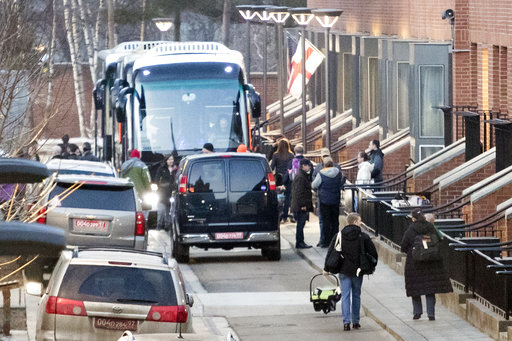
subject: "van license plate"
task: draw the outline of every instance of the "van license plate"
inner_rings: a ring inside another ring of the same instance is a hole
[[[108,228],[107,221],[96,220],[73,219],[73,232],[82,233],[96,233],[103,234],[108,232]]]
[[[244,237],[243,232],[226,232],[224,233],[215,233],[215,239],[218,240],[222,240],[239,239],[243,239]]]
[[[94,323],[95,328],[98,328],[114,330],[124,330],[137,331],[137,320],[122,319],[112,318],[104,318],[96,317]]]

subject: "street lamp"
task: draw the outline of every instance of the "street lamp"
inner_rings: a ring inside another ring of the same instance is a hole
[[[161,40],[165,40],[164,37],[164,32],[168,31],[171,27],[172,27],[173,23],[171,18],[153,18],[152,20],[155,24],[161,33]]]
[[[306,139],[306,82],[305,59],[305,29],[306,27],[314,17],[314,15],[309,8],[299,7],[301,8],[294,8],[290,9],[290,13],[297,24],[301,26],[301,35],[302,39],[301,43],[302,55],[301,57],[302,61],[301,65],[302,81],[302,125],[301,129],[302,137],[302,142],[305,154],[307,152]]]
[[[262,107],[264,111],[265,117],[266,119],[267,109],[267,25],[271,18],[270,10],[276,7],[274,6],[270,6],[262,5],[260,6],[256,6],[256,13],[261,22],[263,22],[264,26],[264,33],[263,56],[263,92]],[[266,131],[266,125],[263,130]]]
[[[247,83],[250,83],[251,57],[250,50],[250,28],[251,20],[256,16],[256,12],[254,11],[256,6],[250,5],[240,5],[236,7],[244,20],[246,20],[247,26]]]
[[[343,11],[335,9],[319,9],[311,11],[314,13],[316,19],[325,30],[325,49],[326,53],[325,66],[325,85],[326,99],[325,103],[326,107],[326,114],[325,118],[326,126],[326,146],[330,151],[331,145],[331,136],[330,113],[330,96],[329,81],[330,77],[329,70],[329,33],[330,29],[336,22]]]
[[[283,60],[283,26],[290,14],[288,11],[288,7],[275,7],[270,10],[270,15],[273,21],[277,24],[278,30],[278,35],[277,39],[278,47],[278,69],[277,67],[279,85],[278,86],[278,94],[280,101],[280,125],[281,133],[284,137],[284,117],[283,80],[284,73]]]

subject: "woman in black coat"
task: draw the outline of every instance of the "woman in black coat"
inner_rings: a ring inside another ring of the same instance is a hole
[[[288,170],[288,165],[294,157],[291,151],[289,142],[286,138],[282,138],[278,143],[277,151],[273,154],[270,166],[276,177],[276,181],[279,187],[285,185],[283,181]],[[286,222],[288,218],[288,212],[290,204],[291,196],[291,183],[284,189],[285,200],[283,210],[280,215],[280,221]]]
[[[412,251],[415,238],[417,235],[436,234],[436,230],[432,224],[426,221],[422,211],[417,209],[412,212],[412,223],[405,232],[401,245],[401,251],[407,254],[405,270],[405,283],[407,296],[412,298],[414,319],[419,319],[423,311],[421,299],[421,295],[426,295],[427,313],[430,320],[435,320],[435,294],[452,292],[452,287],[448,276],[444,268],[443,261],[415,262],[412,258]]]

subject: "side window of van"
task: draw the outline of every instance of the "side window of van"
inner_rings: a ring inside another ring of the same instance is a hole
[[[230,170],[230,190],[233,192],[262,191],[267,190],[266,179],[266,175],[263,167],[259,161],[253,160],[231,160],[229,168]]]
[[[225,192],[226,189],[225,180],[224,164],[222,160],[214,161],[198,162],[192,165],[189,177],[187,179],[187,187],[189,192],[195,193],[218,192]]]

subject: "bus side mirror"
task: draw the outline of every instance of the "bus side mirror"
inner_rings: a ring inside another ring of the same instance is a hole
[[[104,106],[105,105],[104,100],[105,91],[106,79],[102,79],[97,81],[93,90],[93,97],[96,111],[97,110],[101,110]]]
[[[115,108],[116,116],[118,122],[125,122],[126,118],[126,103],[128,94],[133,95],[134,93],[134,88],[126,87],[119,92],[118,99],[116,102]]]
[[[247,95],[250,103],[250,107],[252,115],[252,117],[256,119],[261,117],[261,100],[260,95],[257,91],[256,93],[254,86],[251,84],[245,84],[244,86],[244,90],[247,91]]]

